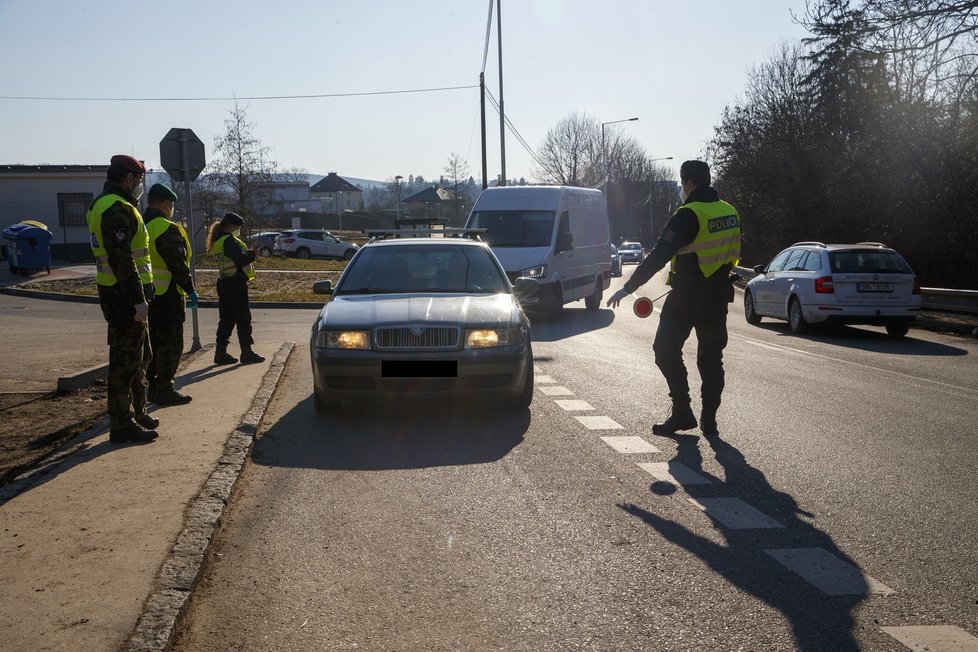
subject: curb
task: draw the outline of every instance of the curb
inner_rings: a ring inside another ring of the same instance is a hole
[[[285,343],[275,355],[249,410],[225,444],[224,455],[186,511],[184,527],[157,574],[156,588],[149,596],[132,635],[123,648],[135,652],[164,651],[171,644],[178,621],[186,609],[194,587],[201,576],[214,533],[219,528],[236,482],[252,449],[256,433],[296,343]]]
[[[78,295],[8,287],[0,287],[0,294],[60,301],[76,302],[98,304],[99,300],[97,296]],[[322,303],[318,302],[287,302],[255,301],[249,302],[250,308],[269,309],[300,309],[307,308],[319,311],[325,302],[325,298]],[[202,300],[197,303],[199,307],[218,309],[220,302],[212,300]]]
[[[58,378],[56,390],[57,394],[64,394],[68,393],[91,386],[94,381],[101,379],[107,379],[110,365],[106,364],[90,368],[72,375]]]

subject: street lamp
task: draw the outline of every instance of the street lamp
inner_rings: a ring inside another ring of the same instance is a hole
[[[400,175],[395,175],[396,193],[396,200],[397,220],[400,221],[400,181],[403,177]]]
[[[607,125],[630,121],[637,121],[639,117],[631,117],[633,118],[623,119],[601,123],[601,151],[603,166],[605,174],[604,185],[607,186],[609,174],[608,164],[606,155],[605,136],[605,126]]]

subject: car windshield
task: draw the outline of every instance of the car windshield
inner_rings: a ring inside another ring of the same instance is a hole
[[[511,211],[484,211],[474,212],[466,228],[482,228],[487,229],[486,239],[492,247],[542,247],[550,245],[553,229],[555,212],[549,211],[509,210]]]
[[[493,294],[510,291],[508,282],[489,252],[481,247],[464,246],[445,244],[427,244],[423,246],[386,246],[366,247],[347,268],[334,295],[402,293],[461,293]]]
[[[912,273],[910,267],[896,252],[890,251],[862,250],[860,251],[836,251],[829,254],[832,273]]]
[[[623,243],[621,246],[621,250],[641,250],[641,245],[637,243]]]

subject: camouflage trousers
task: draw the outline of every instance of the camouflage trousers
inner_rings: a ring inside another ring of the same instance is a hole
[[[149,334],[152,351],[152,360],[149,364],[146,375],[149,386],[155,390],[173,390],[174,379],[184,348],[184,332],[185,310],[183,297],[175,292],[169,292],[157,297],[151,305],[149,313]]]
[[[108,333],[109,353],[109,368],[107,390],[108,411],[110,418],[110,428],[115,429],[125,427],[136,416],[144,414],[147,400],[145,379],[146,369],[153,357],[146,323],[133,321],[131,325],[109,325]]]

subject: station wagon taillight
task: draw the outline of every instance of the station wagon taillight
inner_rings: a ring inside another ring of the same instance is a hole
[[[815,279],[815,292],[821,294],[827,294],[834,293],[834,282],[832,276],[826,276]]]
[[[286,238],[288,239],[284,239],[281,241],[285,244],[291,244],[295,242],[295,239],[293,238]]]

